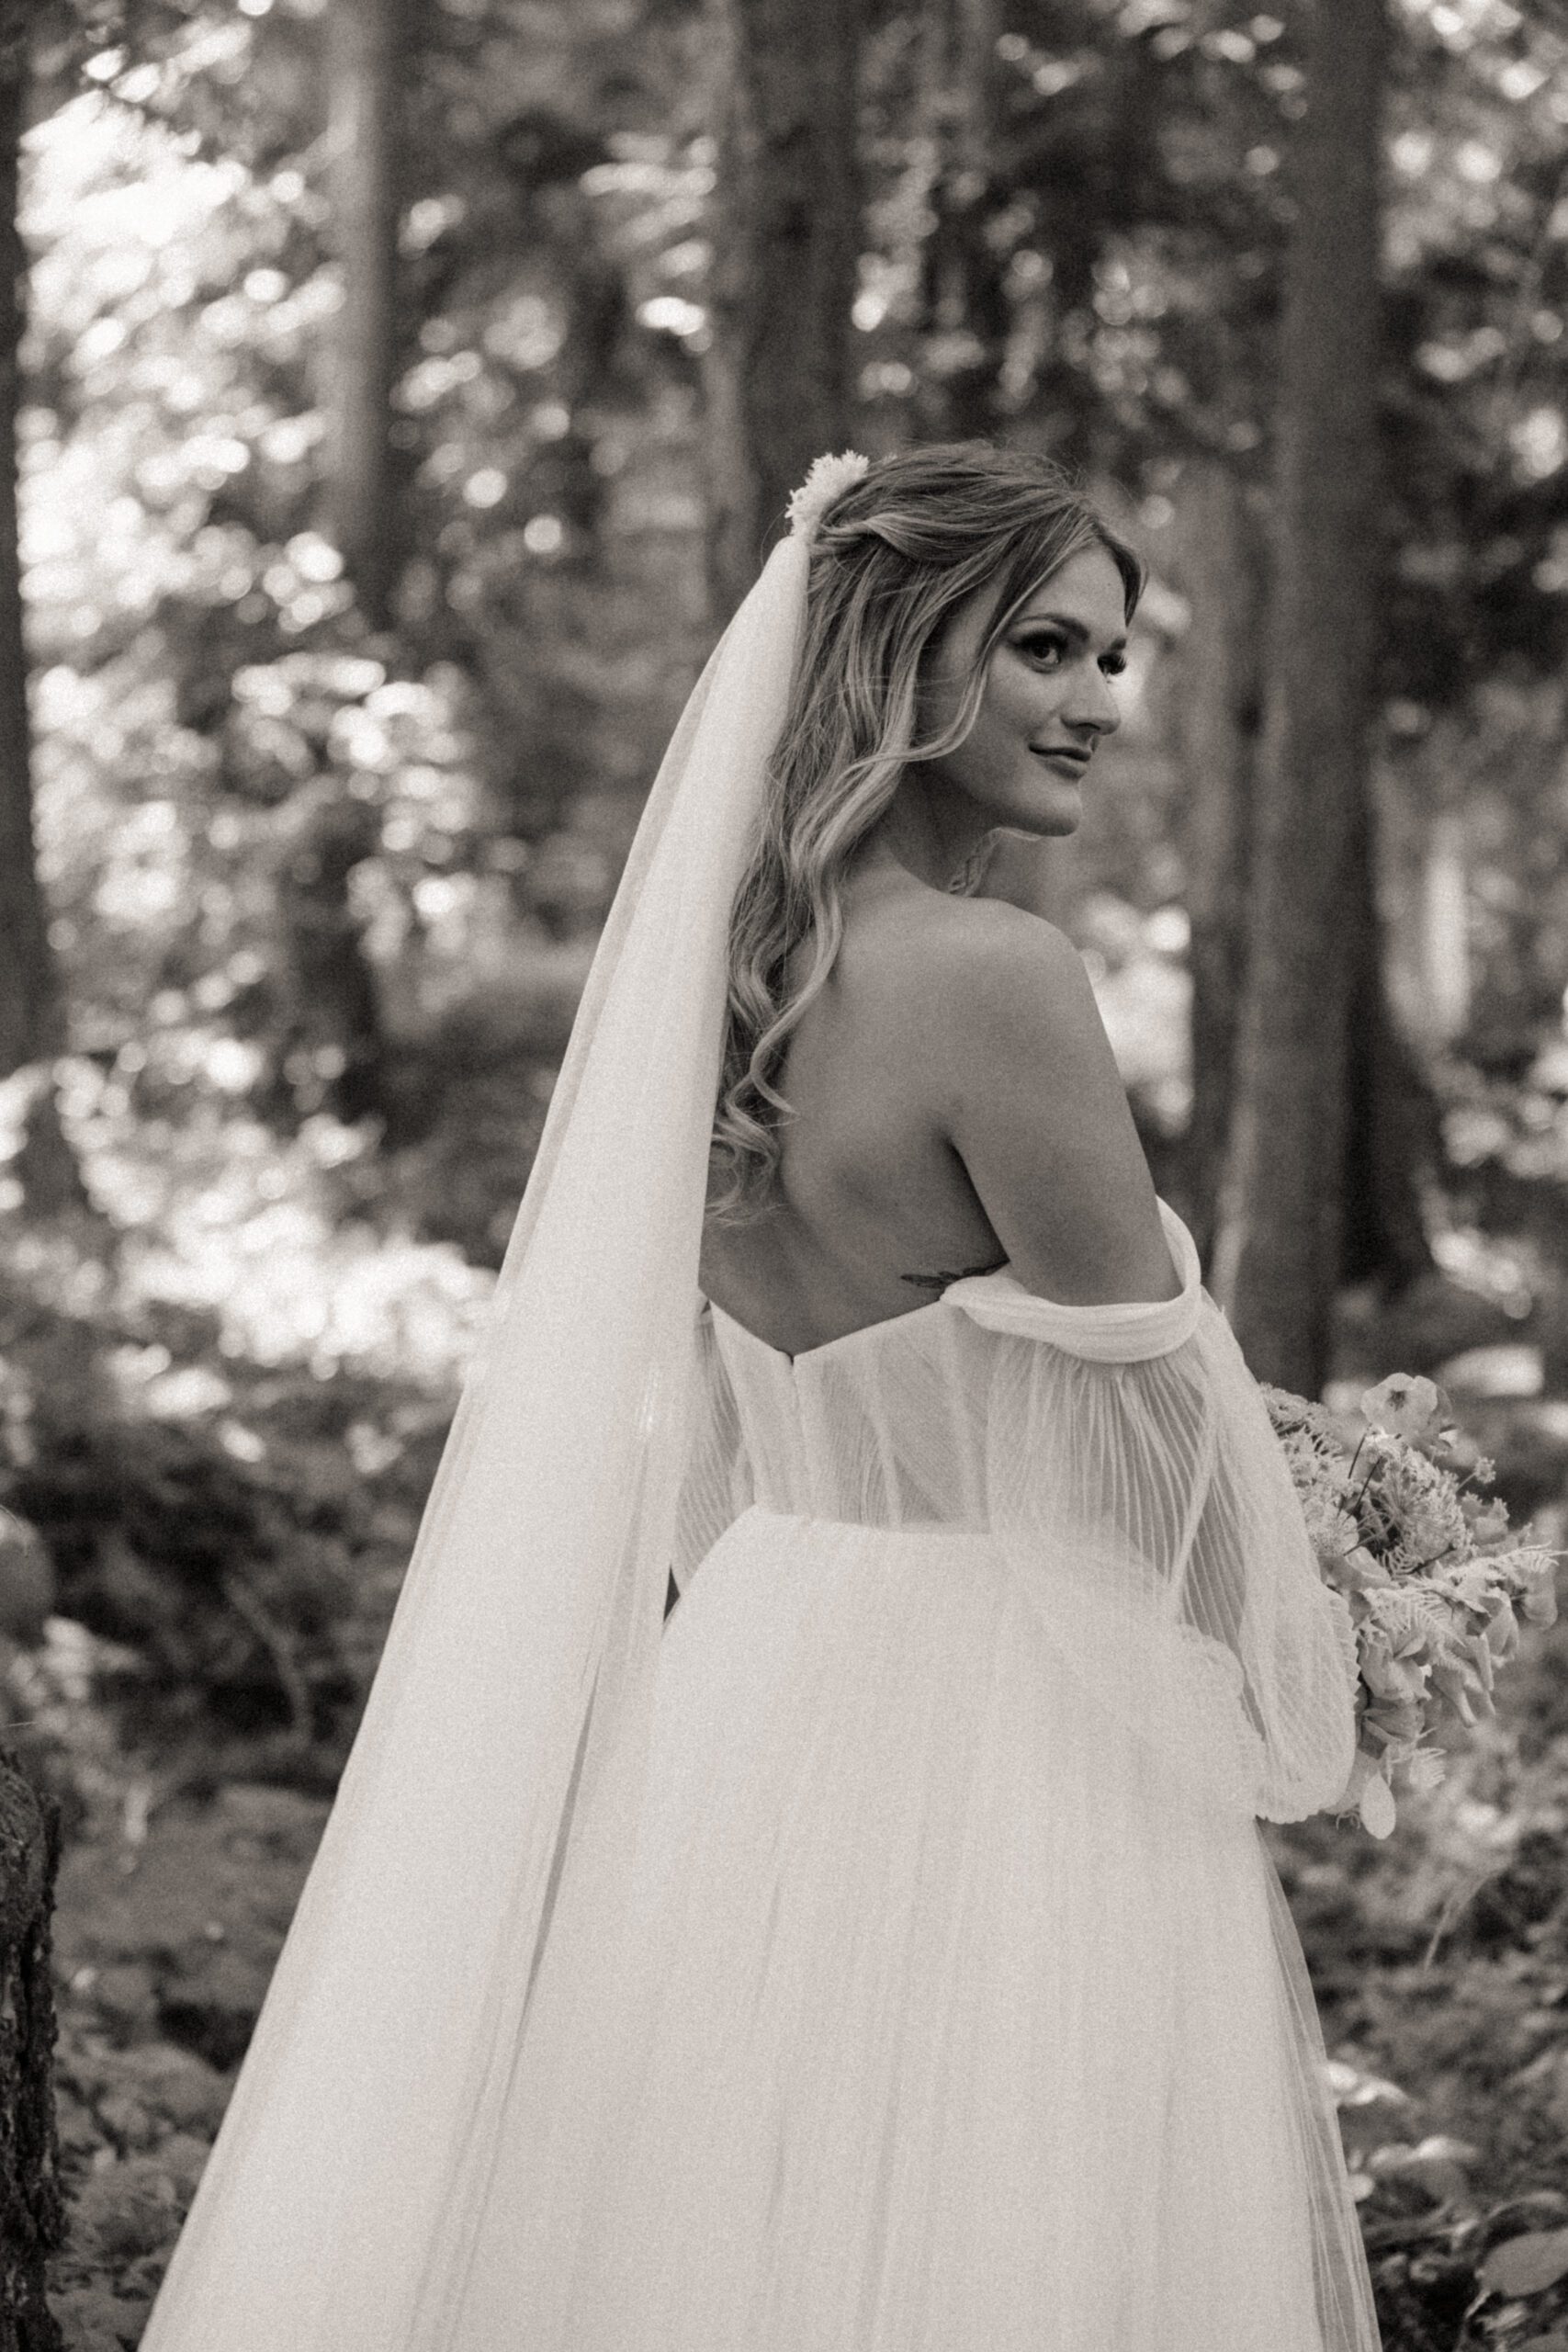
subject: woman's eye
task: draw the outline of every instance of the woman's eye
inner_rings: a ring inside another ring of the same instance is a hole
[[[1065,650],[1066,640],[1054,633],[1017,640],[1018,650],[1030,660],[1050,667],[1056,666]],[[1112,653],[1102,657],[1100,664],[1102,673],[1109,677],[1118,677],[1126,671],[1127,662],[1124,653]]]

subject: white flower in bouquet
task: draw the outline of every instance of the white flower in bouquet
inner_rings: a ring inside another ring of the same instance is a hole
[[[1342,1810],[1356,1813],[1371,1834],[1384,1838],[1394,1826],[1393,1773],[1413,1788],[1430,1788],[1443,1777],[1444,1754],[1424,1741],[1444,1713],[1468,1726],[1493,1711],[1494,1670],[1517,1653],[1520,1615],[1535,1625],[1555,1621],[1555,1553],[1512,1538],[1505,1506],[1481,1491],[1495,1476],[1491,1462],[1459,1463],[1447,1398],[1424,1376],[1395,1374],[1365,1393],[1360,1401],[1365,1425],[1354,1442],[1326,1408],[1280,1389],[1265,1388],[1265,1398],[1301,1502],[1307,1532],[1324,1578],[1344,1596],[1356,1631],[1359,1667],[1357,1752]]]
[[[1394,1373],[1362,1396],[1361,1408],[1371,1427],[1400,1438],[1417,1438],[1432,1428],[1443,1408],[1443,1398],[1436,1385],[1424,1376]]]

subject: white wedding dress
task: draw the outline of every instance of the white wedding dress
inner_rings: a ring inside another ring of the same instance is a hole
[[[814,514],[793,516],[694,688],[649,795],[594,956],[502,1269],[340,1789],[214,2148],[142,2340],[158,2352],[1375,2352],[1377,2335],[1300,1950],[1257,1826],[1334,1804],[1350,1774],[1354,1656],[1347,1611],[1318,1579],[1283,1457],[1181,1226],[1166,1213],[1182,1293],[1164,1305],[1066,1310],[1032,1296],[1006,1272],[956,1280],[932,1303],[786,1360],[696,1294],[737,894],[750,865],[804,638]],[[661,1617],[671,1556],[682,1598]]]
[[[1169,1304],[1070,1310],[1037,1299],[1005,1273],[956,1280],[937,1301],[789,1359],[699,1297],[702,1409],[682,1492],[678,1601],[664,1634],[625,1961],[592,2026],[607,2087],[591,2147],[571,2149],[571,2085],[536,2084],[536,2132],[518,2136],[494,2184],[451,2342],[497,2352],[1371,2352],[1379,2341],[1299,1944],[1257,1824],[1331,1805],[1351,1767],[1354,1657],[1348,1615],[1317,1577],[1283,1460],[1224,1320],[1201,1290],[1191,1241],[1165,1211],[1185,1287]]]

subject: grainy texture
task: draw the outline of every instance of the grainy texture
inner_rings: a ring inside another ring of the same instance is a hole
[[[1327,1371],[1330,1313],[1342,1245],[1346,1074],[1354,960],[1348,933],[1354,844],[1366,790],[1368,720],[1376,632],[1381,126],[1387,27],[1382,0],[1317,0],[1310,14],[1307,110],[1295,133],[1297,212],[1287,257],[1278,419],[1277,540],[1269,678],[1261,750],[1250,979],[1240,1036],[1238,1104],[1214,1262],[1214,1280],[1256,1374],[1316,1396]]]
[[[713,210],[712,344],[705,368],[710,589],[716,616],[727,620],[754,576],[764,543],[814,457],[847,440],[850,416],[850,318],[860,239],[860,189],[856,146],[860,0],[716,0],[712,17],[721,51],[722,94],[717,188]]]
[[[397,231],[401,172],[403,0],[335,0],[328,15],[333,232],[344,293],[329,360],[328,397],[334,423],[332,527],[364,611],[375,627],[386,627],[400,553],[397,526],[403,502],[392,492],[391,401],[399,345]]]
[[[0,14],[0,1074],[6,1074],[58,1046],[62,1011],[35,859],[30,735],[17,523],[17,420],[21,395],[17,361],[25,312],[25,260],[17,231],[19,157],[27,71],[27,50],[13,23]]]
[[[16,1765],[0,1750],[0,2352],[59,2352],[61,2337],[45,2299],[47,2256],[62,2243],[62,2222],[51,2077],[55,2021],[51,1975],[51,1917],[59,1849],[57,1812],[41,1802]]]
[[[1191,614],[1182,644],[1176,716],[1183,778],[1179,814],[1190,929],[1192,1108],[1185,1147],[1186,1216],[1206,1261],[1213,1239],[1214,1209],[1233,1098],[1237,1030],[1245,976],[1247,891],[1250,873],[1257,734],[1262,690],[1258,613],[1263,598],[1261,529],[1238,468],[1220,457],[1205,455],[1190,459],[1181,477],[1179,575]]]

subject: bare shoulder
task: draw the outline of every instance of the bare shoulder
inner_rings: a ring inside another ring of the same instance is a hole
[[[955,901],[952,918],[931,926],[923,972],[909,978],[909,1019],[919,1023],[920,1051],[938,1125],[958,1154],[1019,1280],[1039,1295],[1074,1305],[1172,1297],[1179,1286],[1160,1222],[1153,1184],[1082,957],[1065,933],[1039,917],[1004,901]]]
[[[1066,934],[1046,922],[1006,901],[943,896],[925,891],[917,919],[911,919],[908,900],[882,907],[875,922],[861,928],[862,970],[874,970],[881,990],[922,1026],[951,1012],[959,1018],[1019,984],[1029,968],[1043,969],[1055,959],[1064,976],[1074,968],[1093,1007],[1082,960]]]
[[[1065,933],[1047,920],[1004,899],[956,899],[950,903],[945,922],[933,927],[932,943],[950,995],[959,980],[968,981],[962,999],[983,1008],[993,1007],[1035,981],[1051,980],[1057,989],[1080,990],[1082,1001],[1091,1008],[1094,1001],[1081,955]]]
[[[1082,956],[1066,933],[1048,922],[1007,901],[957,898],[930,911],[919,929],[904,928],[882,939],[880,959],[885,978],[926,1042],[930,1069],[964,1089],[973,1080],[971,1055],[989,1034],[1004,1051],[1017,1043],[1019,1029],[1036,1036],[1043,1028],[1065,1038],[1078,1031],[1086,1044],[1105,1035]]]

